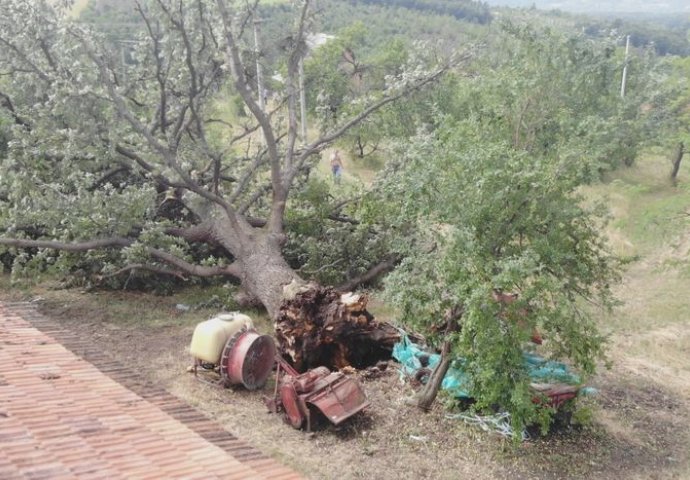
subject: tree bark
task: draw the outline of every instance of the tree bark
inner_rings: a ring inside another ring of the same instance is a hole
[[[242,288],[262,303],[272,319],[276,318],[282,302],[284,288],[292,283],[301,284],[305,283],[287,263],[282,255],[278,246],[265,239],[261,239],[254,244],[245,249],[245,254],[238,257],[237,261],[241,272],[240,277]]]
[[[441,359],[432,373],[430,378],[421,391],[417,395],[417,406],[424,411],[429,411],[436,398],[444,378],[450,367],[451,360],[450,353],[450,343],[446,340],[443,344],[441,354]]]
[[[351,279],[340,285],[337,288],[342,291],[348,291],[353,290],[359,286],[367,284],[377,279],[383,275],[393,270],[400,260],[400,257],[396,255],[392,255],[375,265],[362,275]]]
[[[677,177],[679,170],[681,162],[685,152],[684,147],[684,142],[679,142],[677,149],[676,154],[673,161],[673,166],[672,171],[670,177],[673,183],[677,182]]]

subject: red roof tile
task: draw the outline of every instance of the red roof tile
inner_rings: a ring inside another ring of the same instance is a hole
[[[46,325],[48,321],[25,307],[15,308],[0,304],[0,460],[0,479],[155,479],[159,478],[210,479],[227,479],[302,478],[297,474],[225,432],[198,412],[166,392],[156,388],[148,388],[134,374],[115,362],[96,356],[113,378],[100,371],[95,366],[74,354],[53,338],[31,324]],[[253,460],[242,463],[223,444],[232,449],[244,449]],[[66,343],[79,342],[75,337],[65,334]],[[128,382],[136,386],[137,393],[125,387]],[[221,439],[217,445],[202,436]],[[125,386],[112,379],[124,380]],[[53,335],[60,332],[50,328]]]

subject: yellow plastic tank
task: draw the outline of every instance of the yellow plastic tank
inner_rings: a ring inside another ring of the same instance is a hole
[[[244,328],[252,328],[253,324],[251,318],[241,313],[234,312],[227,314],[222,314],[203,322],[199,323],[195,328],[190,347],[190,353],[193,357],[209,363],[218,364],[224,347],[227,341],[230,337]]]

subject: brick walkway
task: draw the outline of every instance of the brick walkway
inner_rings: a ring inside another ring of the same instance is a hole
[[[177,398],[143,379],[135,373],[88,347],[88,343],[62,330],[49,319],[38,314],[29,305],[0,305],[0,479],[210,479],[299,479],[299,475],[236,438],[200,413]]]

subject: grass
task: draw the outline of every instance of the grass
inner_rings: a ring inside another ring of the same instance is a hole
[[[56,279],[47,279],[38,284],[30,284],[26,282],[12,282],[9,275],[0,275],[0,291],[6,301],[32,301],[42,303],[47,311],[51,311],[61,317],[87,318],[90,322],[112,328],[127,328],[135,326],[145,328],[159,328],[173,326],[192,326],[215,315],[219,312],[237,310],[232,299],[235,287],[219,285],[206,286],[196,285],[181,289],[170,295],[163,296],[147,292],[117,290],[113,291],[108,290],[87,292],[76,288],[64,289]],[[265,312],[251,310],[246,312],[253,320],[258,330],[265,332],[272,332],[272,326]]]
[[[618,367],[683,393],[690,393],[690,366],[687,361],[690,349],[690,304],[687,300],[690,287],[690,188],[688,174],[680,175],[678,184],[673,186],[668,177],[670,170],[669,161],[662,155],[653,152],[644,156],[632,167],[618,170],[603,183],[583,189],[587,198],[604,199],[610,208],[613,218],[606,231],[614,252],[632,260],[625,268],[622,284],[617,289],[618,296],[623,303],[612,315],[602,318],[601,326],[611,337],[611,354]]]
[[[642,156],[633,167],[620,169],[613,174],[603,183],[585,188],[584,192],[587,197],[604,199],[610,208],[613,219],[608,234],[617,253],[624,255],[631,253],[649,256],[656,252],[660,247],[673,245],[683,239],[683,234],[687,232],[690,218],[690,185],[681,177],[678,186],[673,186],[668,178],[670,167],[667,159],[657,154]]]
[[[78,17],[84,9],[88,6],[89,0],[75,0],[74,4],[72,8],[71,15],[74,17]]]

